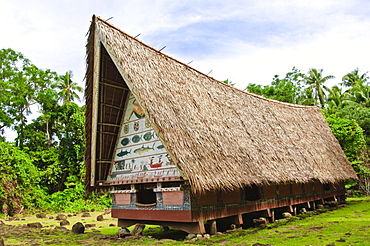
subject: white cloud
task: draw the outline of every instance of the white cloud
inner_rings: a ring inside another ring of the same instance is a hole
[[[49,68],[63,75],[68,69],[73,71],[75,80],[83,86],[83,79],[85,71],[85,51],[86,35],[93,13],[103,18],[114,17],[110,22],[129,34],[134,36],[141,33],[140,39],[158,49],[166,45],[164,52],[185,63],[194,60],[191,65],[205,73],[212,71],[210,75],[221,80],[229,78],[240,88],[245,88],[247,83],[270,83],[274,74],[283,75],[295,66],[305,72],[312,67],[324,69],[324,74],[332,74],[337,77],[336,84],[340,77],[358,67],[365,72],[370,69],[368,62],[370,37],[367,31],[370,23],[366,10],[370,5],[367,1],[332,0],[328,1],[315,0],[309,1],[294,0],[206,1],[153,1],[149,0],[129,1],[114,0],[108,1],[96,1],[82,0],[77,3],[71,0],[59,1],[36,0],[32,1],[20,0],[7,1],[1,0],[0,23],[3,35],[0,41],[0,48],[12,48],[23,53],[34,63],[41,68]]]

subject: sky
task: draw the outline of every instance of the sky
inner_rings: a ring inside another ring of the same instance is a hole
[[[70,70],[73,72],[73,81],[84,87],[86,36],[93,14],[109,20],[110,23],[132,36],[141,35],[137,38],[156,49],[165,48],[162,52],[184,63],[189,63],[194,68],[218,80],[231,80],[238,89],[245,89],[249,83],[268,85],[276,74],[283,78],[294,66],[306,74],[310,68],[323,69],[323,75],[334,75],[336,78],[328,82],[329,86],[340,83],[343,76],[357,68],[363,73],[370,71],[370,0],[227,0],[184,0],[180,1],[170,0],[81,0],[77,1],[67,0],[52,1],[48,0],[0,0],[0,25],[1,29],[0,48],[9,48],[22,53],[34,64],[41,69],[50,69],[61,75]]]

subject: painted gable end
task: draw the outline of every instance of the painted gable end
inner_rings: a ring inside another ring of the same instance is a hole
[[[155,132],[150,122],[146,116],[144,111],[138,102],[133,93],[129,93],[128,99],[126,103],[125,109],[114,153],[113,160],[107,180],[110,184],[128,184],[143,183],[181,180],[181,175],[176,165],[172,160],[167,151]]]

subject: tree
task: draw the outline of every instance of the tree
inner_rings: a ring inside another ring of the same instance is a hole
[[[362,105],[365,107],[370,107],[370,86],[368,82],[364,81],[355,81],[351,88],[347,91],[352,97],[352,100],[357,103]]]
[[[60,141],[58,149],[59,149],[59,160],[60,160],[63,173],[58,183],[57,190],[64,188],[64,183],[68,176],[76,176],[80,177],[84,170],[83,160],[85,147],[84,130],[85,111],[85,107],[80,107],[74,103],[69,103],[62,106],[58,123],[58,128],[60,129],[57,133],[57,137]]]
[[[35,207],[37,207],[44,198],[44,192],[39,184],[40,176],[29,155],[23,151],[9,143],[4,142],[0,142],[0,213],[7,214],[12,216],[22,210],[22,207],[28,209]]]
[[[314,68],[313,68],[309,70],[309,75],[305,77],[305,81],[308,86],[307,88],[312,91],[315,99],[315,102],[319,101],[322,108],[324,108],[325,104],[325,89],[326,91],[330,90],[323,84],[329,79],[331,79],[336,78],[332,75],[330,75],[323,77],[322,75],[323,69],[318,70]]]
[[[343,86],[350,87],[354,86],[355,84],[359,82],[363,83],[367,81],[369,78],[367,75],[367,73],[365,73],[361,75],[359,74],[359,70],[357,67],[355,70],[351,72],[346,74],[346,75],[342,77],[342,81],[341,85]]]
[[[342,92],[342,88],[338,86],[333,86],[333,87],[329,89],[329,93],[327,97],[327,107],[323,109],[326,115],[334,114],[337,112],[336,111],[340,110],[350,104],[353,103],[351,96],[348,92]]]
[[[0,128],[3,132],[4,127],[10,127],[16,131],[18,135],[17,140],[17,145],[23,148],[23,132],[27,122],[27,116],[32,113],[31,110],[31,105],[36,105],[42,100],[40,97],[48,88],[52,87],[57,78],[57,74],[49,70],[42,70],[38,68],[20,53],[16,52],[11,49],[2,49],[0,52],[0,87],[1,91],[0,102],[1,109],[0,114]]]
[[[40,183],[46,188],[50,194],[57,191],[63,190],[65,181],[71,176],[80,177],[83,172],[83,160],[85,143],[84,136],[84,107],[80,107],[71,101],[70,103],[55,107],[53,111],[40,116],[31,123],[26,126],[24,144],[35,165],[42,174]]]
[[[366,144],[362,128],[358,125],[356,121],[352,119],[348,119],[340,118],[333,115],[326,117],[326,119],[333,133],[339,142],[346,155],[350,161],[358,161],[360,156],[361,156],[360,152],[366,148]]]
[[[342,148],[353,167],[358,175],[360,179],[360,183],[350,183],[359,189],[361,193],[369,195],[370,190],[368,189],[369,185],[368,181],[370,177],[370,172],[369,153],[368,153],[363,129],[359,126],[355,120],[351,119],[340,118],[333,115],[326,117],[327,122],[328,122],[333,133],[338,140]]]
[[[75,100],[75,99],[80,100],[80,99],[76,91],[82,93],[83,90],[82,87],[78,86],[78,84],[72,81],[71,76],[72,78],[72,73],[73,72],[69,71],[64,74],[66,75],[60,76],[60,80],[58,82],[57,86],[60,90],[59,94],[60,98],[63,102],[63,104],[65,104]]]
[[[302,99],[302,84],[304,76],[297,68],[293,67],[292,71],[287,73],[283,79],[279,79],[279,75],[275,75],[271,84],[265,86],[253,84],[249,84],[246,89],[250,92],[261,95],[268,98],[285,102],[292,103],[299,103]]]

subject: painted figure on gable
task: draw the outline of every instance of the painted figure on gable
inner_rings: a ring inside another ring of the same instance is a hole
[[[138,119],[145,117],[145,113],[141,106],[138,104],[136,99],[135,99],[132,104],[137,107],[136,108],[132,109],[131,114],[130,112],[128,119],[127,117],[127,121],[130,121],[131,118],[134,113],[135,115]]]

